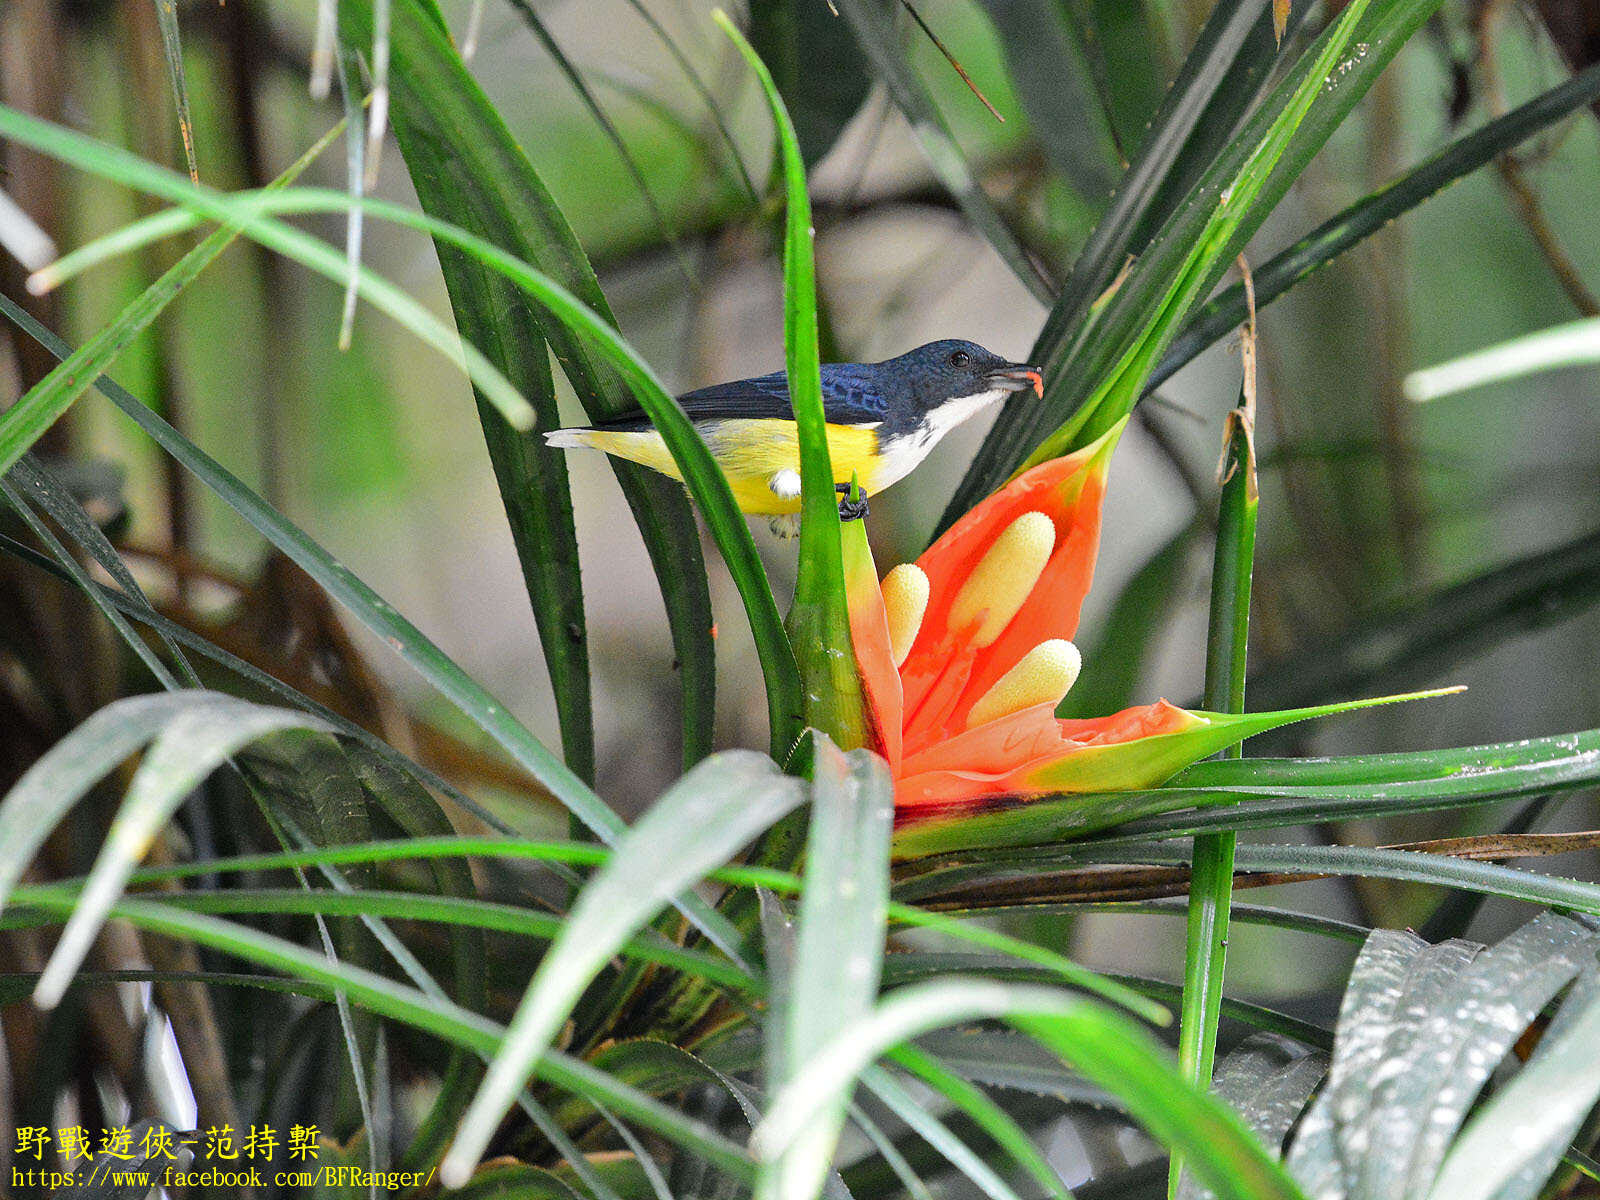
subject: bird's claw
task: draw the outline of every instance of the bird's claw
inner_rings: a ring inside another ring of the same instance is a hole
[[[836,490],[841,496],[838,505],[838,510],[841,521],[849,522],[864,519],[869,513],[866,493],[857,486],[847,483],[836,484]],[[859,498],[851,499],[852,492]]]

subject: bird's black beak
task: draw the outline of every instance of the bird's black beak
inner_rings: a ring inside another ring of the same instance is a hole
[[[1017,392],[1030,388],[1042,398],[1042,373],[1039,367],[1016,364],[1010,364],[989,372],[986,378],[992,387],[1010,392]]]

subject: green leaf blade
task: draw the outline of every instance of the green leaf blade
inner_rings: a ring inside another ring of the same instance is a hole
[[[788,976],[788,994],[781,1005],[784,1021],[774,1022],[768,1037],[780,1039],[774,1058],[783,1068],[774,1088],[798,1076],[816,1052],[870,1010],[878,990],[887,915],[888,849],[893,822],[893,790],[885,762],[864,750],[845,756],[823,736],[817,736],[813,756],[812,815],[794,965]],[[757,1185],[757,1200],[809,1200],[823,1184],[846,1114],[848,1091],[842,1091],[818,1112],[792,1148],[763,1166]]]
[[[979,230],[1019,280],[1040,302],[1049,305],[1054,299],[1052,289],[1031,260],[984,191],[962,149],[958,146],[930,94],[905,55],[892,18],[896,8],[866,0],[837,0],[838,12],[850,25],[865,56],[910,125],[934,174],[957,201],[967,218]]]
[[[1600,67],[1593,66],[1445,146],[1408,172],[1348,207],[1253,271],[1256,305],[1261,309],[1341,254],[1496,157],[1600,97]],[[1145,386],[1146,395],[1238,325],[1247,315],[1243,283],[1234,285],[1202,306],[1171,344]]]
[[[1229,417],[1211,587],[1204,693],[1205,707],[1242,714],[1244,706],[1250,603],[1255,551],[1258,504],[1253,425],[1253,379],[1246,379],[1240,405]],[[1232,899],[1235,832],[1225,830],[1195,838],[1186,938],[1185,967],[1179,1048],[1180,1071],[1198,1087],[1211,1085],[1223,994]],[[1183,1179],[1183,1160],[1175,1154],[1170,1162],[1168,1195],[1177,1198]],[[1224,758],[1242,758],[1242,746],[1237,743],[1221,751]],[[1253,326],[1244,335],[1254,337]]]
[[[768,68],[724,13],[717,10],[713,17],[739,49],[760,82],[777,130],[784,172],[786,205],[783,259],[786,367],[800,450],[802,489],[802,518],[795,598],[786,626],[805,690],[807,724],[826,733],[837,745],[850,750],[866,744],[866,717],[856,672],[845,599],[838,508],[821,389],[813,226],[803,158],[795,129]]]
[[[238,750],[269,733],[291,729],[328,729],[321,720],[302,713],[260,706],[211,693],[177,693],[187,702],[159,732],[130,784],[76,908],[35,990],[35,1002],[45,1009],[56,1006],[126,882],[164,824],[202,780]]]
[[[440,1169],[447,1186],[460,1186],[472,1172],[503,1116],[536,1066],[549,1055],[551,1044],[573,1004],[621,943],[645,925],[677,895],[731,857],[743,845],[803,800],[800,782],[779,774],[770,760],[751,751],[731,751],[707,760],[672,787],[618,844],[616,853],[582,889],[561,933],[535,973]]]

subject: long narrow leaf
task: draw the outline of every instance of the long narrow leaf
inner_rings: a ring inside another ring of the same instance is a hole
[[[529,0],[509,0],[510,4],[549,55],[615,151],[645,206],[658,237],[673,251],[688,282],[694,283],[687,260],[670,227],[659,200],[639,164],[617,127],[598,100],[575,64],[569,58]]]
[[[129,618],[144,625],[168,644],[180,647],[222,667],[240,680],[291,706],[318,715],[345,737],[385,764],[389,770],[403,774],[446,797],[490,828],[509,834],[511,827],[443,778],[407,758],[367,730],[265,672],[217,646],[192,631],[155,613],[148,605],[88,580],[98,599]],[[68,582],[77,582],[77,576],[33,550],[0,533],[0,550]]]
[[[1438,6],[1439,0],[1386,0],[1362,13],[1350,5],[1300,60],[1225,147],[1116,288],[1108,294],[1086,337],[1064,346],[1071,358],[1059,357],[1071,329],[1062,329],[1044,357],[1050,406],[1019,409],[1016,429],[1008,424],[1005,449],[985,457],[981,478],[972,472],[944,518],[947,523],[1023,461],[1050,425],[1073,406],[1074,414],[1041,454],[1090,436],[1136,401],[1147,376],[1191,306],[1211,291],[1240,249],[1390,60]],[[1337,42],[1352,48],[1348,53],[1328,56]],[[1116,397],[1108,406],[1100,403],[1108,395]]]
[[[1238,153],[1220,158],[1198,187],[1194,196],[1161,230],[1147,253],[1151,262],[1162,263],[1168,254],[1177,258],[1165,283],[1145,288],[1130,281],[1109,302],[1107,320],[1136,304],[1145,310],[1131,322],[1137,329],[1114,365],[1079,408],[1022,461],[1025,467],[1087,444],[1125,417],[1139,398],[1146,379],[1190,309],[1202,300],[1235,254],[1234,245],[1265,216],[1257,204],[1299,128],[1328,89],[1328,83],[1354,41],[1357,25],[1370,0],[1352,0],[1301,60],[1259,128],[1248,129],[1238,143]]]
[[[163,45],[163,54],[172,91],[179,131],[189,175],[195,183],[199,182],[193,123],[190,108],[177,8],[175,0],[153,0]]]
[[[1182,152],[1215,99],[1243,98],[1244,90],[1228,86],[1234,66],[1245,60],[1247,38],[1266,20],[1265,0],[1222,0],[1215,5],[1151,126],[1149,134],[1117,186],[1110,205],[1080,253],[1033,347],[1030,362],[1060,364],[1061,370],[1047,371],[1043,397],[1020,394],[1006,404],[939,521],[940,533],[1003,481],[1051,423],[1049,413],[1064,414],[1083,400],[1096,381],[1094,375],[1109,365],[1087,355],[1086,333],[1108,290],[1132,257],[1143,251],[1148,227],[1160,225],[1169,213],[1162,194],[1174,180]],[[1104,359],[1104,346],[1094,348]]]
[[[1493,864],[1412,851],[1345,846],[1297,846],[1293,845],[1241,845],[1236,852],[1237,870],[1319,874],[1383,878],[1467,889],[1546,906],[1569,908],[1600,916],[1600,885]],[[1183,864],[1187,856],[1160,843],[1107,848],[1094,856],[1101,861]]]
[[[139,928],[208,946],[228,954],[346,994],[354,1004],[487,1056],[496,1052],[506,1029],[492,1020],[349,963],[333,962],[320,953],[277,937],[202,914],[187,912],[147,901],[124,899],[113,907],[109,915],[129,921]],[[754,1168],[740,1148],[704,1125],[656,1101],[581,1060],[552,1049],[538,1064],[539,1077],[557,1086],[589,1098],[703,1156],[739,1179],[754,1180]],[[75,900],[40,892],[33,903],[69,913]]]
[[[1319,758],[1274,758],[1196,763],[1172,780],[1178,786],[1236,789],[1250,793],[1256,787],[1302,789],[1306,795],[1316,788],[1331,796],[1364,784],[1407,784],[1465,789],[1477,786],[1481,779],[1500,780],[1525,776],[1532,787],[1560,788],[1571,778],[1588,778],[1582,772],[1600,769],[1600,729],[1513,741],[1452,748]]]
[[[1229,415],[1223,463],[1226,474],[1222,487],[1212,574],[1204,692],[1206,707],[1232,713],[1244,712],[1250,601],[1255,548],[1258,500],[1253,430],[1255,380],[1247,374],[1239,408]],[[1199,1087],[1210,1086],[1226,965],[1236,834],[1229,829],[1195,838],[1187,928],[1183,1004],[1180,1027],[1180,1070]],[[1182,1159],[1174,1154],[1169,1169],[1169,1196],[1176,1197],[1182,1178]],[[1224,759],[1242,758],[1242,746],[1237,743],[1221,752]],[[1247,352],[1246,372],[1253,372],[1253,345]],[[1253,313],[1245,337],[1254,338]]]
[[[973,1149],[892,1074],[881,1067],[868,1067],[861,1075],[862,1084],[892,1113],[991,1200],[1022,1200],[1021,1196],[978,1152]]]
[[[38,384],[0,418],[0,470],[8,469],[91,385],[95,377],[112,363],[133,336],[152,321],[182,285],[170,271]],[[219,221],[227,221],[231,213],[220,196],[126,153],[0,106],[0,133],[59,158],[72,161],[171,198],[185,198]],[[362,267],[357,277],[359,289],[370,303],[391,315],[420,339],[454,360],[460,357],[465,371],[515,427],[528,428],[534,422],[534,411],[519,391],[473,345],[461,343],[435,316],[396,285]],[[344,281],[348,271],[343,257],[321,241],[276,221],[250,221],[246,231],[265,245],[336,281]]]
[[[1360,620],[1332,642],[1302,648],[1293,666],[1265,669],[1250,681],[1255,702],[1269,706],[1310,702],[1317,698],[1380,687],[1385,679],[1419,680],[1437,676],[1487,649],[1589,610],[1600,597],[1600,530],[1591,532],[1475,574],[1457,583],[1387,606]]]
[[[219,891],[188,891],[150,897],[153,902],[216,915],[280,913],[338,915],[366,915],[433,922],[549,940],[559,935],[563,918],[517,906],[455,896],[431,896],[414,892],[354,891],[231,888]],[[678,946],[659,935],[642,932],[620,946],[617,953],[693,973],[731,988],[749,988],[751,979],[717,956]],[[26,886],[15,890],[13,904],[25,907],[40,889]],[[15,919],[8,913],[0,917],[0,928],[17,928],[34,922]],[[59,887],[65,895],[73,889]]]
[[[892,1059],[963,1112],[1019,1165],[1047,1196],[1060,1200],[1072,1200],[1058,1174],[1027,1133],[1002,1106],[921,1047],[904,1044],[891,1052]]]
[[[838,0],[837,9],[849,23],[864,53],[911,127],[934,174],[950,192],[970,220],[1026,288],[1045,305],[1054,299],[1051,288],[1027,255],[988,198],[965,155],[955,141],[934,102],[908,60],[892,19],[896,8],[864,0]]]
[[[140,331],[147,327],[164,309],[233,238],[237,230],[221,229],[210,235],[124,308],[115,320],[69,356],[0,417],[0,475],[6,472],[44,431],[92,384],[93,377],[108,366]],[[268,188],[283,187],[297,177],[336,136],[343,124],[322,137]],[[11,113],[0,105],[0,119]],[[132,155],[125,155],[131,162],[141,162]]]
[[[885,963],[885,983],[899,984],[914,980],[938,980],[957,974],[1021,983],[1049,985],[1055,982],[1050,973],[1025,964],[976,955],[905,953],[892,955]],[[1228,1020],[1295,1039],[1307,1045],[1323,1048],[1332,1044],[1332,1033],[1317,1025],[1260,1005],[1224,997],[1220,1011]],[[1181,1003],[1182,986],[1168,981],[1126,974],[1106,976],[1121,987],[1135,991],[1164,1006]],[[950,1043],[946,1041],[937,1045],[942,1057],[949,1058]],[[1028,906],[1031,913],[1039,910],[1034,906]],[[1073,906],[1076,911],[1088,906]]]
[[[775,1060],[782,1064],[782,1075],[770,1083],[775,1090],[798,1076],[821,1048],[872,1009],[882,962],[888,885],[887,858],[894,811],[892,784],[883,760],[862,750],[847,757],[820,735],[814,742],[812,818],[794,961],[782,1010],[785,1020],[768,1034],[781,1040]],[[844,1123],[848,1096],[842,1094],[816,1113],[798,1142],[764,1167],[757,1184],[757,1200],[809,1200],[821,1187]]]
[[[1237,1196],[1299,1198],[1299,1190],[1227,1109],[1184,1083],[1144,1033],[1097,1006],[1048,989],[952,977],[943,981],[902,987],[881,1003],[870,1020],[855,1024],[814,1058],[804,1073],[781,1092],[751,1140],[754,1153],[763,1161],[783,1152],[820,1108],[831,1103],[875,1057],[898,1043],[935,1028],[986,1018],[1004,1019],[1041,1040],[1099,1084],[1123,1098],[1158,1137],[1184,1149],[1198,1175]]]
[[[1600,97],[1600,64],[1591,67],[1440,149],[1403,175],[1335,215],[1252,272],[1256,304],[1262,308],[1326,264],[1463,177]],[[1145,386],[1147,396],[1202,351],[1236,328],[1247,312],[1243,283],[1238,283],[1206,303],[1175,339]]]
[[[804,800],[801,783],[780,774],[768,758],[750,752],[730,751],[699,766],[667,792],[618,844],[616,853],[583,889],[562,930],[532,979],[485,1078],[441,1167],[441,1180],[456,1187],[467,1179],[524,1082],[546,1055],[572,1005],[622,941],[652,920],[675,896],[733,855],[740,847]]]
[[[394,84],[395,118],[403,152],[425,208],[463,226],[558,281],[609,327],[617,325],[590,264],[568,222],[518,142],[461,61],[431,0],[403,0],[394,7],[390,48],[397,66]],[[715,685],[711,606],[698,530],[681,487],[647,469],[618,459],[608,459],[639,528],[660,586],[680,670],[685,766],[691,765],[710,752]],[[598,421],[647,404],[578,331],[509,295],[488,313],[469,301],[474,293],[501,294],[480,271],[440,248],[453,289],[464,289],[457,316],[487,326],[503,323],[519,337],[530,322],[541,331],[590,417]],[[523,474],[564,481],[560,453],[518,438],[495,452],[493,430],[486,426],[499,473],[512,488]],[[520,494],[506,497],[514,531],[541,510],[544,524],[569,522],[544,502]],[[724,534],[718,542],[745,597],[754,585],[753,551],[732,550]],[[340,18],[359,41],[368,31],[369,4],[354,2],[339,5]],[[767,668],[781,670],[782,654],[767,647],[769,632],[756,630]],[[569,552],[552,540],[550,550],[519,550],[526,567],[541,554],[561,559]]]
[[[182,692],[129,698],[113,703],[89,717],[70,735],[39,758],[7,793],[0,813],[0,908],[56,825],[89,788],[156,735],[166,725],[197,702],[195,694]],[[237,704],[231,697],[211,697],[217,703]]]
[[[559,719],[564,760],[577,776],[592,783],[594,771],[594,739],[587,631],[566,456],[545,446],[538,431],[516,429],[478,393],[477,412],[537,626]],[[414,13],[402,3],[394,45],[398,68],[393,87],[393,123],[420,202],[426,211],[447,218],[525,258],[533,258],[529,227],[514,220],[504,194],[517,186],[486,170],[466,179],[451,146],[438,144],[438,127],[422,93],[428,74],[422,67],[412,70]],[[541,321],[509,281],[489,271],[460,250],[440,242],[436,246],[458,329],[517,385],[537,411],[539,428],[550,429],[560,424],[548,348]]]
[[[1114,189],[1116,154],[1106,112],[1096,97],[1086,45],[1075,16],[1067,7],[1044,0],[984,0],[982,5],[998,32],[1018,101],[1048,161],[1075,188],[1091,208],[1099,208]]]
[[[388,643],[426,679],[501,746],[605,841],[614,843],[624,827],[619,817],[541,744],[512,714],[393,608],[326,551],[220,465],[109,378],[102,376],[94,385],[167,452],[197,476],[259,532],[305,570],[360,621]],[[700,900],[688,895],[679,900],[684,912],[722,949],[731,952],[738,939],[726,922]],[[71,350],[1,293],[0,310],[58,357],[65,358]]]
[[[1591,365],[1600,361],[1600,318],[1588,318],[1534,332],[1426,369],[1416,371],[1405,378],[1403,386],[1406,396],[1413,401],[1424,402],[1475,388],[1560,368]]]
[[[666,48],[709,112],[730,160],[739,177],[745,193],[753,204],[759,204],[759,196],[731,132],[725,112],[700,73],[689,60],[680,46],[642,0],[628,0],[629,4]]]
[[[866,741],[865,718],[846,611],[837,501],[821,389],[812,222],[803,161],[795,131],[769,71],[730,20],[720,10],[713,15],[738,48],[762,85],[777,131],[785,178],[784,295],[786,366],[800,449],[802,488],[802,522],[794,601],[786,624],[804,688],[807,724],[824,732],[842,749],[856,749]]]
[[[1534,1200],[1600,1095],[1600,1057],[1592,1051],[1600,1041],[1600,974],[1591,970],[1573,989],[1539,1046],[1534,1058],[1477,1113],[1451,1148],[1428,1195],[1428,1200]]]
[[[325,728],[319,720],[299,712],[251,705],[214,694],[189,695],[190,705],[161,730],[135,774],[76,907],[35,990],[35,1001],[42,1009],[56,1006],[126,881],[172,813],[208,775],[241,748],[270,733],[295,728]]]
[[[33,456],[27,455],[13,468],[9,476],[0,477],[0,492],[40,543],[50,551],[65,573],[96,605],[108,622],[162,686],[170,690],[180,687],[180,683],[152,648],[136,633],[123,615],[96,586],[77,559],[60,541],[45,523],[30,508],[18,484],[29,487],[36,495],[46,484],[46,477],[38,468]]]

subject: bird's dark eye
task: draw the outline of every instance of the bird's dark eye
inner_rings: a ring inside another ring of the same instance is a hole
[[[950,365],[957,368],[964,367],[970,363],[970,356],[965,350],[956,350],[950,354],[949,359]]]

